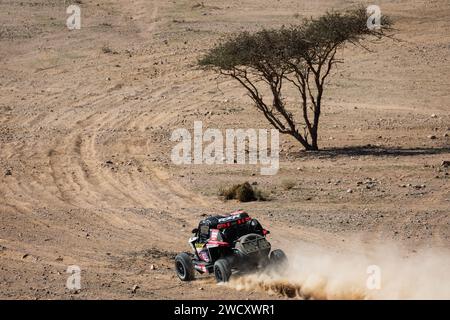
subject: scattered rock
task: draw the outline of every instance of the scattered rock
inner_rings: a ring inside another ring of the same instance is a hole
[[[156,270],[157,269],[156,265],[152,264],[150,266],[150,270]]]
[[[137,289],[141,288],[137,285],[134,285],[131,289],[131,293],[135,294],[137,290]]]
[[[345,192],[349,193],[353,193],[353,190],[351,189],[349,189]]]
[[[3,175],[7,176],[11,176],[12,175],[12,171],[9,167],[5,172],[5,174]]]
[[[441,162],[441,166],[445,168],[450,167],[450,160],[444,160]]]
[[[434,135],[429,135],[428,138],[432,140],[436,139],[437,137]]]
[[[25,259],[30,255],[27,253],[23,255],[22,258],[23,259]]]
[[[435,114],[431,114],[431,118],[437,118],[437,115]]]

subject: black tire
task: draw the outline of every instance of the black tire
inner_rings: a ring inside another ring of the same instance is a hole
[[[189,255],[189,254],[183,252],[183,253],[178,254],[175,259],[175,268],[177,275],[181,281],[192,281],[195,277],[194,266],[192,260],[192,259]]]
[[[287,265],[288,260],[286,254],[280,249],[276,249],[271,252],[269,257],[270,265],[280,270],[281,269],[286,267]]]
[[[215,262],[214,267],[214,275],[218,283],[221,282],[228,282],[232,272],[231,267],[229,263],[226,259],[220,259]]]

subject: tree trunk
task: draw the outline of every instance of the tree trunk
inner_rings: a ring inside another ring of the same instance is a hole
[[[318,132],[317,128],[312,128],[311,137],[311,145],[312,149],[310,150],[315,150],[315,151],[319,150],[318,145]]]
[[[317,146],[317,142],[316,140],[316,145],[314,148],[314,139],[312,144],[308,143],[308,141],[301,136],[298,132],[293,132],[295,133],[289,133],[298,141],[299,141],[304,148],[305,150],[310,151],[318,150]],[[316,139],[317,141],[317,138]]]

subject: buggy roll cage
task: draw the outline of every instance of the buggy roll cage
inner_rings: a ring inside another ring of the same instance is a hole
[[[240,236],[251,233],[260,234],[264,236],[270,233],[270,232],[262,227],[258,220],[251,218],[244,210],[239,210],[225,216],[221,215],[212,216],[200,221],[198,228],[193,229],[192,231],[195,235],[198,241],[207,242],[210,236],[211,229],[218,229],[221,237],[226,241],[233,244]]]

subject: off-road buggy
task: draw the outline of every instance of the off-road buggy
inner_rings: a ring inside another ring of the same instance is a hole
[[[198,228],[192,230],[194,236],[189,239],[189,243],[193,250],[193,254],[184,252],[177,255],[175,259],[175,266],[178,277],[183,281],[189,281],[194,279],[195,270],[201,273],[213,273],[218,283],[228,281],[233,271],[240,272],[247,272],[262,268],[273,268],[280,269],[286,266],[287,258],[283,251],[279,249],[271,251],[271,245],[265,237],[270,232],[263,228],[257,220],[252,218],[245,212],[241,210],[224,216],[212,216],[200,221]]]

